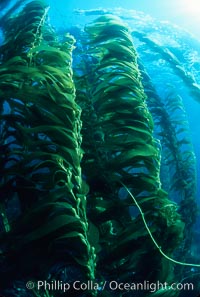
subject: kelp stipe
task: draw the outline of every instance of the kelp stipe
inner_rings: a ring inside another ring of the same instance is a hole
[[[1,280],[1,287],[5,287],[5,293],[16,294],[20,291],[20,296],[27,296],[28,292],[25,288],[27,278],[35,281],[43,279],[50,281],[54,279],[72,282],[77,279],[86,280],[94,278],[95,262],[94,249],[90,246],[87,233],[88,227],[86,216],[86,193],[83,189],[80,164],[82,156],[81,143],[81,125],[80,116],[81,110],[75,102],[75,90],[72,78],[71,56],[74,40],[70,35],[63,40],[58,40],[52,30],[45,21],[47,6],[40,1],[31,1],[17,17],[10,20],[13,27],[12,31],[6,31],[5,42],[1,49],[2,61],[0,66],[1,108],[1,145],[3,153],[1,157],[1,203],[5,206],[5,210],[9,216],[7,206],[8,202],[12,202],[21,210],[19,214],[14,213],[13,218],[9,220],[11,231],[1,234],[0,241],[2,252],[0,256],[2,265],[0,270]],[[93,296],[96,292],[88,292],[88,296]],[[60,292],[53,292],[56,297]]]
[[[140,61],[140,68],[142,76],[142,80],[147,98],[147,103],[154,120],[155,125],[154,134],[160,139],[162,147],[161,179],[165,185],[165,189],[169,192],[169,195],[172,200],[177,200],[179,213],[180,213],[185,224],[184,231],[184,239],[179,249],[178,255],[182,261],[190,261],[190,251],[193,232],[193,227],[197,217],[196,187],[197,181],[197,176],[196,169],[197,165],[194,151],[190,137],[189,125],[186,112],[181,97],[175,93],[174,89],[169,89],[169,93],[167,97],[162,98],[157,94],[149,76]]]
[[[161,189],[160,178],[160,154],[156,141],[153,137],[153,123],[145,101],[145,96],[137,63],[137,57],[128,28],[118,18],[111,16],[102,16],[84,29],[88,33],[85,37],[88,42],[84,52],[83,59],[77,68],[82,68],[83,72],[75,77],[77,92],[77,100],[83,109],[83,147],[85,154],[82,164],[83,172],[87,179],[90,189],[88,200],[90,207],[87,215],[100,239],[96,242],[97,260],[97,274],[106,279],[114,279],[138,281],[142,279],[158,280],[171,282],[173,278],[172,267],[156,250],[150,239],[147,231],[142,224],[132,200],[123,191],[122,183],[127,185],[137,198],[138,204],[142,206],[146,218],[156,239],[170,255],[181,241],[184,225],[175,209],[170,208],[171,217],[166,210],[173,204],[168,198],[166,192]],[[165,292],[165,296],[172,296],[172,292]],[[178,296],[178,292],[173,292],[173,296]],[[159,296],[164,293],[160,291]]]

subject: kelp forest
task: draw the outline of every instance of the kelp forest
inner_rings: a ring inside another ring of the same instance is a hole
[[[162,297],[197,296],[200,292],[200,257],[192,252],[194,226],[198,217],[196,159],[191,140],[188,119],[181,95],[172,85],[164,98],[158,92],[145,64],[143,48],[162,59],[190,93],[193,99],[200,103],[200,87],[192,76],[187,73],[175,53],[161,46],[141,31],[131,30],[121,18],[112,14],[102,14],[79,30],[71,29],[62,32],[53,27],[48,16],[51,9],[45,2],[20,0],[7,7],[4,1],[0,5],[5,12],[1,15],[0,26],[2,34],[0,49],[0,274],[0,297],[20,297],[95,296],[110,297],[133,296]],[[165,288],[141,290],[110,288],[111,282],[122,284],[143,283],[145,279],[149,283],[168,283]],[[170,289],[171,283],[194,283],[194,294]],[[81,289],[75,289],[73,285],[77,281],[88,284]],[[37,283],[44,280],[49,284],[40,288]],[[66,282],[68,286],[66,293],[61,287]],[[61,289],[52,288],[57,281]]]

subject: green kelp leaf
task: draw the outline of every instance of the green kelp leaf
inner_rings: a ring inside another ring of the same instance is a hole
[[[3,62],[3,67],[8,67],[8,72],[9,70],[10,65],[12,69],[12,66],[16,65],[16,67],[19,66],[28,66],[28,65],[27,61],[20,56],[15,56],[11,58],[4,63]],[[1,69],[2,65],[0,68],[0,73],[1,71]]]
[[[89,271],[89,275],[91,272],[91,264],[93,267],[94,263],[93,259],[90,258],[90,246],[88,242],[85,238],[81,233],[78,234],[80,235],[76,237],[66,238],[55,242],[55,246],[61,246],[66,256],[68,252],[71,259],[72,257],[75,261],[77,263],[83,267],[80,269],[87,268],[87,275]],[[66,245],[66,248],[63,247]],[[91,259],[92,261],[90,264]]]
[[[92,93],[93,95],[92,100],[94,103],[99,101],[100,99],[103,103],[107,96],[108,98],[108,93],[113,93],[118,91],[119,89],[120,88],[116,85],[110,85],[108,81],[102,81],[104,82],[100,82],[96,85],[95,85]],[[103,98],[101,99],[101,94]]]
[[[99,64],[96,69],[97,72],[101,74],[102,73],[110,73],[111,68],[112,69],[116,69],[118,74],[118,72],[126,73],[128,75],[136,77],[140,76],[140,74],[138,72],[138,66],[134,62],[124,61],[123,62],[118,59],[115,57],[108,57],[104,62]]]
[[[105,138],[107,143],[106,142],[105,147],[106,149],[111,151],[112,153],[112,155],[110,155],[110,159],[113,158],[115,158],[122,153],[126,154],[125,153],[125,152],[130,150],[132,147],[140,145],[145,145],[147,141],[144,138],[142,141],[140,136],[131,135],[127,136],[126,135],[116,136],[111,134]],[[103,147],[103,143],[102,146],[100,143],[99,148]],[[132,138],[134,138],[134,142],[133,140]]]
[[[64,150],[64,156],[58,153],[51,153],[43,152],[45,153],[39,151],[37,152],[33,152],[31,158],[27,155],[27,160],[24,166],[25,166],[26,169],[34,170],[38,170],[44,168],[48,168],[50,172],[49,173],[54,179],[58,180],[58,176],[64,176],[65,178],[65,182],[67,182],[67,176],[71,175],[69,168],[71,168],[72,167],[74,171],[79,170],[80,158],[75,154],[74,150],[69,150],[66,148],[62,150]],[[37,158],[44,160],[45,161],[39,161]],[[35,163],[33,166],[32,161],[35,161],[36,165]],[[38,173],[38,178],[39,176],[42,173]]]
[[[60,213],[64,212],[64,214],[74,216],[78,218],[76,211],[69,202],[61,201],[57,201],[55,202],[45,202],[41,203],[41,205],[33,209],[34,210],[30,212],[30,215],[33,215],[34,213],[38,215],[39,212],[44,210],[48,209],[48,213],[50,211],[56,212],[54,211],[60,211]]]
[[[77,106],[74,100],[74,94],[69,94],[66,92],[65,94],[65,91],[60,91],[59,96],[58,98],[56,88],[46,85],[49,99],[49,104],[51,104],[51,100],[52,100],[52,104],[54,104],[54,110],[58,110],[59,112],[55,115],[59,117],[63,116],[62,117],[63,119],[63,123],[69,123],[70,126],[73,127],[73,122],[75,121],[75,117],[77,112]]]
[[[77,149],[77,151],[74,151],[74,149],[68,149],[67,147],[63,146],[62,146],[58,149],[58,153],[60,153],[66,161],[67,162],[72,165],[75,169],[77,168],[78,170],[80,162],[82,155],[82,151],[81,149]]]
[[[76,203],[77,203],[76,198],[73,193],[72,190],[73,192],[74,184],[73,186],[72,182],[68,182],[68,183],[61,186],[54,186],[52,190],[48,193],[48,198],[49,202],[53,202],[62,201],[69,203],[73,207],[75,207]]]
[[[67,202],[47,202],[41,201],[41,205],[34,207],[27,212],[29,213],[25,214],[18,222],[17,221],[13,227],[13,232],[14,234],[21,233],[25,234],[27,232],[31,233],[30,232],[34,231],[35,228],[40,228],[41,224],[43,224],[46,220],[49,215],[53,213],[57,212],[61,214],[64,212],[65,215],[74,216],[76,217],[76,210]]]
[[[138,145],[140,144],[136,145],[134,149],[131,149],[125,152],[120,153],[120,154],[115,157],[114,158],[114,162],[118,164],[128,163],[134,159],[142,159],[142,157],[156,157],[158,153],[156,149],[151,145],[145,144],[147,145]],[[112,161],[112,166],[114,166],[113,162]]]
[[[62,80],[61,77],[54,77],[49,75],[49,73],[46,74],[45,75],[46,81],[45,83],[50,95],[55,94],[55,95],[51,96],[54,98],[55,102],[59,102],[60,98],[59,96],[55,97],[53,97],[57,94],[62,95],[61,99],[63,96],[64,98],[65,99],[61,101],[68,101],[68,94],[74,94],[73,82],[68,82],[70,83],[66,84],[66,78],[67,77],[63,76]],[[71,98],[69,95],[69,99]]]
[[[0,66],[0,71],[1,75],[6,74],[11,76],[12,75],[17,78],[26,78],[28,74],[34,75],[35,73],[39,75],[41,79],[43,76],[41,75],[43,74],[38,72],[37,68],[33,67],[29,67],[28,65],[19,65],[11,64],[11,66],[8,62],[8,66],[6,62],[1,68]],[[5,67],[3,66],[7,66],[8,67]]]
[[[47,6],[46,2],[43,0],[34,0],[36,1],[26,4],[26,5],[23,9],[22,13],[25,15],[31,11],[32,14],[32,12],[37,16],[39,14],[38,11],[39,10],[42,15],[43,15],[45,7]]]
[[[99,231],[97,227],[90,221],[89,220],[88,235],[88,239],[90,243],[92,246],[100,248],[99,243]]]
[[[126,258],[127,260],[123,266],[123,263],[121,268],[120,266],[120,270],[123,270],[123,268],[128,272],[123,272],[123,278],[126,282],[126,280],[129,276],[129,271],[134,271],[135,269],[135,268],[141,260],[141,258],[144,254],[145,256],[147,252],[145,247],[139,247],[141,248],[136,251],[135,249],[134,252],[130,253],[126,253],[128,254]]]
[[[152,134],[146,129],[135,126],[127,126],[123,125],[125,126],[120,127],[120,131],[117,127],[114,126],[109,129],[109,126],[108,129],[108,133],[115,134],[117,135],[118,134],[128,133],[130,136],[133,142],[134,142],[134,138],[133,140],[132,135],[141,135],[141,142],[148,140],[152,139]]]
[[[130,60],[135,58],[135,54],[132,49],[123,45],[116,39],[115,39],[105,43],[101,44],[102,46],[108,50],[109,50],[109,54],[115,55],[119,55],[120,59],[122,54],[124,56],[122,57]]]
[[[71,99],[71,97],[68,95],[62,98],[62,92],[61,94],[61,98],[59,98],[59,100],[61,99],[61,102],[55,102],[58,101],[56,97],[56,92],[54,93],[55,101],[51,101],[49,96],[45,97],[42,96],[43,94],[37,92],[37,94],[40,98],[40,102],[37,102],[36,98],[35,98],[32,93],[28,94],[28,90],[26,88],[24,89],[27,90],[28,97],[29,95],[30,102],[32,101],[33,103],[26,104],[28,110],[30,110],[35,116],[36,119],[42,119],[45,126],[46,122],[50,120],[51,122],[52,123],[48,126],[50,127],[57,123],[59,121],[60,125],[64,125],[67,129],[72,130],[73,130],[74,126],[74,122],[77,110],[77,105]],[[70,99],[67,103],[67,99],[70,97]],[[30,93],[30,88],[29,91]]]
[[[115,102],[117,101],[113,98],[114,99],[109,98],[105,103],[99,105],[98,111],[104,114],[111,112],[114,112],[119,115],[125,114],[127,115],[131,115],[133,112],[135,108],[144,108],[144,106],[143,104],[139,105],[138,103],[139,103],[137,99],[135,98],[130,98],[130,100],[119,100],[119,102]],[[105,97],[104,99],[106,99]],[[99,101],[98,103],[100,103]]]
[[[118,128],[119,126],[119,129],[124,126],[130,126],[132,125],[134,127],[141,128],[141,129],[149,131],[151,133],[152,130],[147,126],[148,121],[148,117],[146,120],[147,121],[142,121],[143,119],[141,115],[139,118],[138,113],[136,117],[128,118],[125,114],[124,118],[119,117],[117,113],[116,115],[114,112],[111,114],[106,114],[103,118],[103,115],[100,122],[101,126],[107,128],[105,127],[109,125],[112,127],[116,126]],[[120,134],[120,129],[119,132]]]
[[[135,93],[131,91],[127,88],[122,86],[113,86],[111,85],[110,87],[106,87],[105,91],[103,89],[98,93],[94,95],[93,94],[92,103],[96,105],[95,106],[98,112],[102,110],[102,114],[104,109],[107,105],[111,108],[110,104],[113,104],[113,109],[116,105],[116,107],[120,107],[121,104],[123,108],[119,109],[122,111],[126,112],[133,113],[135,108],[144,108],[144,98],[140,96],[140,97]],[[119,98],[120,99],[116,101],[116,94],[118,94]]]
[[[12,87],[12,86],[14,87],[21,88],[21,85],[22,87],[24,81],[23,77],[21,77],[17,74],[2,74],[1,77],[0,86],[5,89],[6,85],[8,88],[9,86]]]
[[[59,56],[57,57],[61,59],[64,61],[71,61],[72,57],[71,58],[71,53],[66,51],[61,50],[61,49],[56,46],[55,47],[48,44],[43,43],[39,45],[38,45],[32,49],[32,53],[36,53],[40,54],[41,53],[42,55],[48,53],[55,53]]]
[[[141,86],[141,83],[137,76],[133,74],[131,74],[124,72],[121,71],[116,77],[117,79],[114,81],[113,82],[115,85],[115,81],[117,85],[122,85],[126,86],[130,84],[131,83],[132,85],[132,89],[134,86],[135,93],[137,90],[137,93],[139,97],[142,96],[143,100],[146,97],[143,90]],[[139,94],[140,94],[142,95],[139,96]],[[124,71],[126,71],[125,69]]]
[[[144,203],[144,204],[149,202],[154,203],[155,203],[155,201],[159,198],[156,196],[145,196],[147,197],[142,197],[141,199],[141,197],[137,199],[137,201],[139,204],[140,205]],[[126,198],[128,199],[126,200],[130,201],[129,204],[129,206],[131,206],[133,202],[132,198],[130,196]]]
[[[35,35],[32,30],[32,28],[27,28],[27,31],[21,31],[18,35],[17,33],[13,40],[13,44],[12,44],[14,49],[16,50],[16,54],[17,54],[23,50],[30,45],[34,41]],[[23,45],[23,48],[20,46]]]
[[[88,258],[89,248],[90,246],[88,241],[87,240],[85,235],[77,231],[73,231],[71,232],[67,232],[66,234],[55,239],[55,245],[59,245],[62,244],[67,246],[67,249],[69,249],[73,250],[73,253],[70,253],[70,256],[74,258],[76,261],[78,263],[83,266],[88,266],[88,261],[87,256]]]
[[[77,228],[79,232],[83,232],[84,228],[82,224],[82,223],[79,222],[80,218],[75,217],[77,216],[72,216],[63,214],[61,215],[59,214],[54,218],[50,220],[32,232],[31,232],[26,235],[24,235],[23,239],[20,244],[26,244],[32,241],[44,239],[48,237],[50,237],[55,240],[61,234],[64,232],[69,232],[69,231]]]
[[[84,236],[80,233],[76,231],[71,231],[73,232],[68,232],[67,234],[60,236],[55,240],[60,241],[67,239],[74,238],[79,238],[80,241],[84,240],[82,241],[86,241],[85,240]]]
[[[136,180],[141,182],[141,187],[144,186],[147,191],[156,193],[159,182],[159,177],[155,175],[155,173],[153,172],[154,174],[150,175],[148,175],[140,174],[140,177]],[[154,165],[155,164],[152,164],[152,168]],[[155,167],[154,170],[156,171]]]
[[[72,71],[69,67],[69,69],[66,69],[66,67],[59,68],[61,67],[55,68],[54,66],[48,65],[40,65],[39,67],[38,65],[38,70],[45,75],[46,75],[54,80],[59,79],[59,82],[63,81],[63,85],[71,84],[72,86],[73,89],[74,87],[72,79]]]
[[[91,35],[95,35],[94,36],[90,36],[90,38],[94,37],[98,36],[97,37],[104,33],[105,31],[107,32],[111,30],[113,31],[117,31],[117,32],[121,30],[123,32],[129,31],[128,30],[124,25],[120,18],[116,17],[117,16],[103,15],[105,16],[101,16],[98,18],[93,22],[92,23],[85,26],[85,31]],[[108,33],[107,34],[108,36]]]
[[[138,227],[135,222],[131,223],[128,223],[124,229],[119,236],[118,241],[119,242],[112,246],[112,249],[121,249],[121,247],[125,245],[130,243],[132,241],[136,241],[140,239],[142,237],[146,237],[147,235],[147,231],[144,226],[142,229],[139,225]],[[156,232],[156,226],[152,226],[151,231],[152,232]]]
[[[40,118],[42,121],[42,118],[44,122],[52,125],[53,123],[57,126],[59,126],[63,124],[63,121],[55,114],[51,112],[47,109],[42,106],[44,105],[38,104],[37,107],[35,103],[29,106],[27,106],[27,107],[30,112],[37,120],[37,122]]]
[[[61,155],[53,153],[44,152],[40,150],[36,151],[30,152],[26,155],[23,150],[19,151],[20,150],[15,150],[9,153],[8,154],[8,161],[10,156],[12,161],[13,156],[17,156],[17,157],[14,163],[7,168],[5,168],[5,174],[14,175],[18,174],[19,175],[23,173],[23,172],[27,174],[32,172],[32,170],[36,170],[44,168],[48,168],[48,171],[45,172],[45,175],[50,175],[53,179],[55,172],[59,170],[63,170],[63,173],[69,174],[70,176],[70,170],[68,173],[68,168],[71,168],[73,163],[72,164],[73,157],[69,157],[70,160],[64,159]],[[51,188],[54,185],[50,185]]]
[[[80,190],[81,194],[86,196],[86,194],[87,196],[90,190],[88,183],[86,181],[82,180],[81,183],[81,189]]]
[[[109,249],[109,257],[104,260],[109,266],[110,267],[107,267],[108,271],[112,271],[116,269],[116,265],[119,270],[123,272],[123,278],[127,273],[129,267],[135,264],[138,265],[138,262],[142,263],[141,262],[141,256],[147,254],[146,247],[145,249],[144,245],[147,247],[149,242],[145,240],[145,237],[143,237],[137,242],[134,240],[128,242],[118,246],[116,245],[116,249],[112,249],[113,244],[112,246],[111,244],[111,252]],[[131,270],[132,272],[135,268],[135,265],[133,269],[133,266]]]
[[[109,82],[109,84],[113,84],[113,85],[117,84],[118,85],[123,85],[125,88],[125,86],[130,84],[130,81],[134,86],[135,88],[140,87],[140,92],[143,93],[143,91],[141,88],[141,83],[139,79],[138,80],[138,75],[129,74],[126,70],[127,69],[120,69],[120,71],[116,71],[118,70],[117,68],[112,66],[112,63],[109,68],[111,70],[108,72],[99,74],[98,83],[102,83]]]
[[[96,198],[96,199],[94,207],[95,211],[94,209],[96,215],[99,215],[97,214],[102,213],[108,211],[113,207],[113,202],[111,201],[106,200],[101,197],[100,197]]]
[[[113,39],[116,38],[122,42],[127,44],[127,46],[132,46],[133,42],[132,41],[132,37],[126,27],[120,28],[116,26],[112,26],[104,30],[102,30],[100,34],[96,35],[92,34],[92,36],[90,36],[89,44],[92,46],[98,47],[102,45],[103,42],[110,39],[110,37],[111,35]],[[92,52],[92,51],[89,47],[89,52],[93,53]]]
[[[36,61],[41,59],[42,61],[41,65],[48,64],[46,65],[58,67],[62,67],[64,73],[66,73],[66,68],[65,70],[64,65],[65,67],[69,66],[69,62],[66,61],[64,64],[64,60],[65,61],[62,56],[63,54],[63,57],[65,53],[60,52],[55,50],[55,52],[46,50],[45,53],[41,52],[37,53],[37,54],[34,58]],[[39,61],[38,64],[40,63]],[[70,69],[69,72],[70,74]],[[67,56],[66,58],[68,58]]]
[[[71,130],[61,126],[54,126],[42,125],[40,126],[27,128],[17,123],[16,124],[17,128],[25,135],[27,136],[30,135],[42,135],[38,137],[45,140],[47,140],[44,138],[49,137],[51,140],[53,144],[54,142],[58,145],[59,144],[63,144],[63,142],[66,142],[66,145],[71,148],[76,148],[77,146],[76,135]]]
[[[99,148],[104,147],[112,152],[112,157],[114,158],[118,156],[122,153],[128,152],[128,151],[132,149],[132,147],[141,146],[145,146],[147,142],[145,138],[142,139],[141,136],[143,135],[135,135],[128,134],[130,135],[123,134],[115,135],[109,134],[105,136],[106,144],[102,143],[103,144],[99,144]]]
[[[86,251],[81,251],[81,256],[79,251],[79,255],[75,256],[74,254],[73,257],[79,265],[86,267],[89,269],[90,269],[90,263],[88,263],[87,258],[88,252],[87,248]],[[93,263],[92,264],[93,266]]]
[[[117,36],[116,37],[110,38],[106,38],[100,42],[96,43],[96,47],[101,47],[105,49],[105,48],[110,50],[108,51],[114,50],[114,52],[127,54],[131,55],[129,56],[135,55],[135,51],[133,50],[133,46],[131,41],[129,45],[128,45],[126,40],[123,38],[121,38]],[[117,44],[117,46],[115,49],[115,45]]]

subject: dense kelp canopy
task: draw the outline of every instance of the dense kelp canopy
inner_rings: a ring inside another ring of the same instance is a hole
[[[199,101],[199,87],[193,77],[187,73],[180,57],[176,57],[175,52],[161,46],[152,38],[145,34],[146,27],[132,31],[119,17],[102,10],[76,13],[102,15],[83,28],[53,29],[48,18],[50,8],[44,1],[16,1],[1,5],[4,9],[1,16],[2,42],[0,48],[0,128],[1,138],[0,206],[1,210],[0,225],[0,287],[2,296],[37,296],[44,297],[64,296],[66,292],[47,288],[28,290],[26,286],[27,281],[45,280],[49,282],[58,281],[69,283],[68,293],[72,296],[133,296],[133,292],[109,289],[109,282],[139,283],[145,280],[170,284],[187,278],[192,269],[198,269],[199,264],[191,251],[194,224],[197,216],[196,195],[196,161],[191,141],[187,115],[181,95],[171,87],[162,97],[149,71],[147,50],[167,64],[171,71],[188,89],[195,100]],[[137,296],[181,296],[179,290],[171,291],[168,286],[165,290],[159,288],[154,292],[147,290],[136,292]],[[83,283],[90,281],[96,282],[99,286],[86,290],[73,290],[73,283],[77,280]],[[189,278],[198,283],[198,272]]]

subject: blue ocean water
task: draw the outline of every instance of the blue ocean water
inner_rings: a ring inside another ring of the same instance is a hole
[[[51,8],[50,14],[52,14],[52,21],[62,23],[65,16],[69,16],[69,20],[65,20],[69,22],[73,20],[77,25],[77,21],[73,14],[73,9],[97,9],[101,8],[105,9],[122,8],[128,10],[134,10],[141,11],[148,15],[161,21],[169,21],[189,31],[194,34],[200,39],[199,26],[199,17],[200,5],[198,0],[193,0],[189,2],[186,0],[170,0],[166,1],[154,0],[139,0],[141,1],[133,0],[108,0],[110,1],[102,0],[87,1],[77,0],[64,0],[60,3],[50,0],[47,2],[50,4]]]

